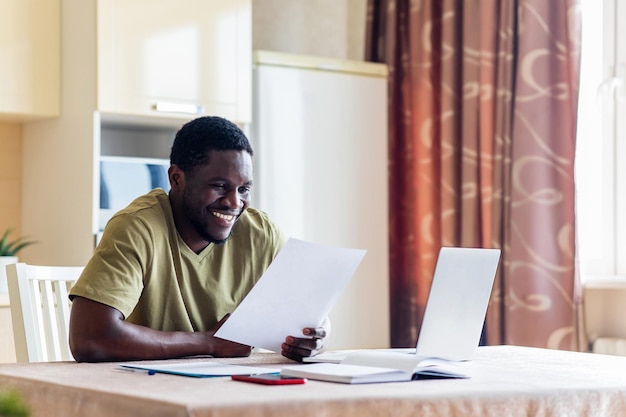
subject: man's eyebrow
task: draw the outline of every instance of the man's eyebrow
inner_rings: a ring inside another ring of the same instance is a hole
[[[208,181],[211,182],[221,182],[228,183],[230,184],[231,182],[232,181],[227,178],[218,176],[219,177],[214,177],[209,179]],[[253,180],[249,180],[242,185],[247,186],[251,186],[255,183],[254,182]]]

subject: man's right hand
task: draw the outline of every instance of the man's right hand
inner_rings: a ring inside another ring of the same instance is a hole
[[[212,353],[211,355],[215,357],[246,357],[250,355],[252,351],[252,347],[223,339],[213,336],[217,331],[226,321],[230,315],[229,313],[222,318],[210,332],[210,341],[213,345],[211,349]]]

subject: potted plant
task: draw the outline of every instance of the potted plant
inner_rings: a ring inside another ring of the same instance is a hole
[[[18,238],[14,240],[8,240],[13,229],[7,229],[0,239],[0,293],[8,293],[8,290],[6,274],[6,265],[17,263],[18,259],[17,255],[20,250],[36,242],[27,240],[23,237]]]
[[[30,411],[29,409],[21,397],[15,392],[0,392],[0,417],[26,417],[30,415]]]

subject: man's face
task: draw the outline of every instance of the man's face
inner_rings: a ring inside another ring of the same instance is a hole
[[[252,182],[252,160],[250,154],[245,151],[231,151],[209,151],[209,164],[196,167],[191,174],[185,176],[185,187],[182,198],[182,207],[185,215],[198,235],[205,240],[214,243],[224,243],[230,235],[232,228],[239,217],[249,205]]]

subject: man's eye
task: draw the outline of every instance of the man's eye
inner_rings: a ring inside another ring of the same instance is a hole
[[[249,193],[251,188],[249,187],[240,187],[239,189],[239,193],[242,194],[244,194]]]
[[[224,184],[212,184],[212,187],[219,190],[224,190],[226,187],[226,185]]]

